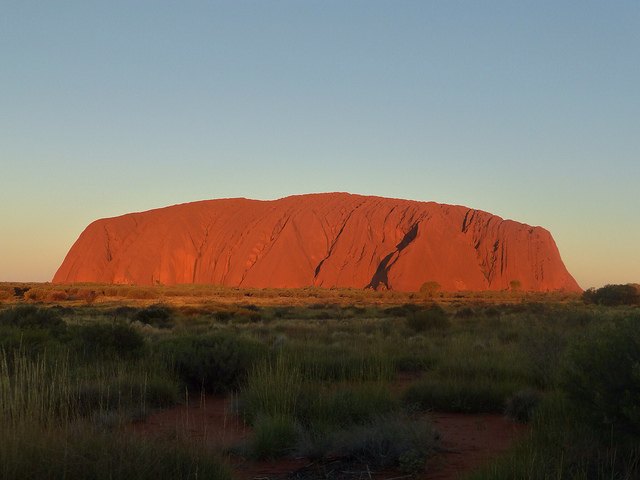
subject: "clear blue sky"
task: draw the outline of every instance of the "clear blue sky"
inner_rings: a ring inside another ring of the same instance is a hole
[[[567,267],[583,288],[613,283],[640,282],[640,1],[625,1],[245,1],[50,1],[5,0],[0,5],[0,281],[49,281],[80,232],[95,219],[191,201],[227,197],[274,199],[293,194],[339,191],[463,205],[551,230]]]

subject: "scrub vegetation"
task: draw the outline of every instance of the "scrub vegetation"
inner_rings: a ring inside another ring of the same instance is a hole
[[[83,285],[0,284],[0,478],[78,479],[83,478],[232,478],[230,466],[237,457],[255,460],[303,457],[319,462],[338,458],[364,469],[393,469],[412,474],[429,468],[440,453],[439,436],[430,421],[429,412],[500,413],[531,426],[524,438],[502,457],[470,474],[469,479],[557,478],[570,479],[640,478],[640,309],[627,288],[587,292],[584,296],[558,293],[536,294],[519,291],[451,294],[429,290],[415,293],[361,291],[354,289],[241,289],[201,285],[144,287],[89,284]],[[227,395],[234,398],[235,412],[254,432],[244,443],[213,447],[188,436],[178,425],[170,439],[133,434],[132,424],[144,421],[150,414],[205,394]],[[621,295],[625,302],[601,300]]]

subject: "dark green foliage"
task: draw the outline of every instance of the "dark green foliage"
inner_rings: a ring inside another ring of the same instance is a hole
[[[70,341],[79,353],[87,357],[106,357],[133,358],[141,356],[145,345],[144,339],[141,333],[133,327],[123,322],[117,322],[110,323],[93,323],[76,327],[70,330],[71,337]]]
[[[483,312],[485,316],[491,318],[495,318],[500,317],[502,313],[500,309],[494,306],[491,306],[484,309]]]
[[[526,355],[536,386],[544,389],[554,387],[557,379],[558,370],[563,356],[567,347],[568,340],[557,330],[546,330],[531,331],[522,341],[521,346],[523,351]]]
[[[354,460],[377,468],[396,467],[405,472],[413,472],[423,468],[428,458],[437,451],[439,437],[429,421],[425,418],[417,420],[401,412],[374,415],[367,421],[359,425],[355,425],[334,434],[330,440],[330,444],[333,448],[333,454],[338,453]]]
[[[375,386],[344,387],[333,390],[320,389],[307,385],[301,389],[300,395],[296,401],[296,409],[295,416],[302,425],[309,426],[317,425],[337,427],[344,427],[368,422],[373,417],[399,410],[399,402],[390,393],[388,389]]]
[[[179,393],[176,383],[160,377],[153,377],[146,380],[138,378],[125,377],[112,379],[111,381],[98,383],[88,382],[77,386],[74,395],[79,413],[86,416],[96,412],[114,411],[128,409],[133,410],[143,408],[147,409],[166,408],[178,404]]]
[[[65,333],[66,329],[66,325],[56,310],[36,307],[31,305],[16,307],[0,312],[0,325],[16,327],[21,329],[38,330],[44,330],[54,337],[58,337]]]
[[[174,368],[180,379],[190,390],[220,393],[235,389],[246,377],[249,368],[257,359],[266,355],[268,347],[256,341],[234,336],[228,333],[217,333],[204,336],[193,336],[173,338],[160,342],[156,347],[157,351],[169,366]]]
[[[7,351],[20,349],[33,357],[44,352],[48,348],[54,348],[58,345],[58,341],[64,337],[67,330],[67,325],[61,318],[57,310],[48,309],[27,305],[8,309],[0,312],[0,347]]]
[[[254,422],[254,437],[248,448],[248,456],[253,459],[260,460],[282,458],[292,453],[296,447],[302,431],[293,418],[283,415],[262,415]]]
[[[526,423],[531,420],[533,411],[540,403],[542,397],[539,391],[531,389],[527,389],[518,392],[511,397],[507,402],[504,413],[506,417],[519,422]]]
[[[606,306],[635,305],[640,304],[640,290],[637,285],[629,284],[610,284],[598,289],[589,289],[584,292],[582,297],[585,302],[599,304]]]
[[[401,306],[390,307],[383,310],[383,313],[388,316],[406,317],[411,314],[418,311],[423,310],[423,307],[415,304],[408,303]]]
[[[134,314],[133,319],[157,328],[172,328],[175,324],[172,310],[168,307],[161,305],[152,305],[141,310]]]
[[[441,307],[434,305],[428,309],[414,312],[407,315],[406,320],[407,326],[417,333],[434,330],[447,330],[451,325],[451,323],[446,312]]]
[[[597,429],[585,422],[583,412],[579,410],[562,395],[552,393],[546,395],[531,413],[531,424],[530,433],[501,457],[496,459],[465,477],[469,480],[502,480],[525,479],[537,480],[550,479],[586,480],[636,480],[640,478],[640,442],[631,442],[621,445],[619,436]]]
[[[424,380],[411,385],[402,393],[402,402],[408,408],[413,410],[461,413],[499,413],[504,411],[506,399],[512,396],[519,388],[517,383],[511,382],[499,382],[480,379],[471,380],[449,379],[435,379],[433,380]]]
[[[139,311],[139,309],[134,307],[128,306],[120,306],[111,311],[112,317],[117,318],[132,319]]]
[[[456,318],[462,319],[466,319],[473,318],[476,314],[476,313],[472,308],[468,307],[463,307],[456,312],[454,316]]]
[[[562,387],[572,402],[583,411],[585,416],[592,424],[614,429],[618,431],[640,437],[640,315],[636,314],[630,317],[594,330],[585,340],[576,344],[569,352],[567,365],[562,378]]]
[[[151,439],[120,430],[101,430],[83,426],[59,431],[45,431],[37,437],[13,436],[2,441],[7,443],[0,453],[0,478],[18,480],[46,479],[53,480],[85,479],[100,480],[124,479],[147,480],[165,480],[174,479],[195,480],[200,479],[229,480],[233,478],[221,459],[203,447],[184,440]],[[21,452],[13,455],[9,452]]]

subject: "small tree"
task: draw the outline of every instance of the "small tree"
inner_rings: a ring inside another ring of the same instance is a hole
[[[513,292],[519,291],[521,288],[521,282],[518,280],[514,280],[510,281],[510,290]]]

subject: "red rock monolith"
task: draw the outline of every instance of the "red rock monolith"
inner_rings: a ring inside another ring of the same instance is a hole
[[[206,283],[244,287],[348,287],[418,291],[425,282],[438,282],[444,291],[507,289],[516,280],[524,291],[582,291],[564,266],[552,236],[547,230],[500,218],[489,213],[460,206],[339,193],[292,196],[272,201],[260,201],[241,198],[200,201],[98,220],[89,225],[71,248],[52,281],[58,283],[89,282],[144,285],[194,283]]]

